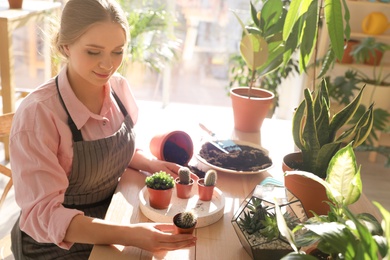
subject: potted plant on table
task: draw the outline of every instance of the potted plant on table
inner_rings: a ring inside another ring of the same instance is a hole
[[[178,172],[178,176],[180,176],[175,179],[176,192],[178,198],[187,199],[191,197],[191,193],[194,181],[191,177],[192,173],[188,167],[180,167],[179,171]]]
[[[321,216],[317,215],[300,224],[292,231],[286,224],[283,218],[280,218],[281,212],[276,210],[279,230],[295,250],[281,259],[318,259],[314,257],[307,251],[305,255],[303,251],[297,248],[315,248],[325,256],[319,259],[347,259],[345,260],[359,259],[387,259],[390,255],[390,213],[383,208],[379,203],[374,202],[383,217],[382,222],[382,226],[376,218],[368,213],[353,214],[348,207],[359,199],[362,191],[362,184],[360,176],[360,167],[357,167],[356,160],[352,145],[349,144],[337,152],[332,159],[327,170],[328,174],[326,180],[324,180],[309,172],[296,171],[288,172],[287,174],[304,176],[312,179],[326,188],[328,198],[331,203],[331,209],[329,213]]]
[[[362,97],[364,88],[362,88],[354,100],[341,110],[332,116],[330,112],[330,104],[327,85],[324,79],[320,85],[314,96],[307,88],[304,92],[305,98],[298,107],[293,115],[292,130],[294,143],[298,147],[299,151],[285,156],[283,160],[283,169],[284,171],[293,169],[307,171],[312,173],[323,179],[327,178],[327,168],[332,157],[347,143],[353,141],[353,147],[357,147],[364,142],[372,129],[373,121],[373,106],[370,106],[360,117],[355,125],[347,125],[358,109]],[[329,205],[325,202],[327,199],[325,189],[320,185],[308,179],[298,175],[292,176],[285,176],[285,186],[296,196],[300,199],[305,209],[308,216],[312,216],[311,211],[321,214],[326,214],[329,210]]]
[[[204,178],[200,178],[197,182],[198,186],[198,191],[199,199],[203,201],[210,201],[212,198],[214,192],[214,188],[216,184],[217,178],[217,173],[215,170],[211,169],[206,172],[206,173]]]
[[[277,223],[274,198],[276,198],[283,210],[283,217],[291,229],[295,227],[302,220],[306,219],[305,213],[302,211],[302,207],[298,199],[284,187],[271,184],[262,184],[256,186],[254,190],[243,202],[232,218],[232,224],[239,239],[242,245],[252,259],[279,259],[288,253],[293,251],[287,240],[280,234]]]
[[[174,227],[174,233],[177,234],[192,234],[196,226],[197,222],[197,215],[192,211],[185,211],[179,213],[175,215],[173,219]]]
[[[257,11],[253,4],[250,5],[252,21],[250,25],[245,25],[236,15],[244,31],[242,39],[240,43],[240,52],[250,72],[250,85],[246,88],[232,88],[230,92],[232,100],[235,128],[245,132],[259,132],[263,120],[268,111],[270,103],[272,103],[273,93],[261,94],[266,99],[270,100],[268,104],[263,107],[253,108],[248,108],[241,112],[236,111],[235,99],[239,97],[244,100],[239,106],[241,109],[247,103],[252,103],[260,96],[253,93],[258,90],[253,85],[257,77],[261,77],[272,72],[281,66],[286,66],[290,61],[296,51],[299,50],[299,64],[300,72],[306,71],[307,65],[311,59],[314,52],[318,36],[317,33],[320,26],[320,17],[325,14],[327,26],[331,43],[321,74],[324,74],[329,67],[329,63],[333,62],[337,58],[341,60],[344,50],[344,39],[349,40],[349,30],[344,31],[343,22],[342,9],[345,13],[345,26],[349,27],[349,12],[348,7],[345,2],[340,0],[332,1],[332,5],[325,5],[323,13],[318,1],[314,0],[307,1],[295,0],[287,1],[288,9],[281,0],[270,0],[264,1],[261,10]],[[262,115],[259,119],[254,119],[249,117],[260,110]],[[243,126],[244,123],[255,123],[251,126]],[[244,116],[243,119],[238,119],[237,116]]]
[[[175,183],[174,178],[169,174],[164,171],[154,172],[151,176],[146,177],[145,182],[149,195],[149,200],[150,206],[156,209],[165,209],[169,207],[172,196],[173,190]]]

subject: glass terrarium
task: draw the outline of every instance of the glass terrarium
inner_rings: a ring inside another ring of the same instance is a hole
[[[250,195],[244,200],[240,207],[234,215],[232,219],[232,224],[238,236],[241,243],[252,259],[280,259],[293,250],[288,242],[279,232],[277,225],[274,198],[275,198],[279,206],[289,228],[292,229],[301,222],[307,219],[307,217],[300,201],[289,191],[284,187],[271,184],[265,185],[257,185]]]

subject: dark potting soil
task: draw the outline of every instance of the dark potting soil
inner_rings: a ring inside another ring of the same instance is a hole
[[[163,153],[166,161],[173,162],[184,166],[189,160],[190,159],[188,154],[185,149],[184,149],[173,142],[169,141],[167,141],[164,147]]]
[[[199,155],[209,163],[215,166],[227,169],[238,171],[258,171],[267,168],[272,165],[272,161],[262,150],[252,147],[245,145],[239,145],[242,151],[232,151],[227,154],[221,151],[208,142],[203,144],[201,149]]]

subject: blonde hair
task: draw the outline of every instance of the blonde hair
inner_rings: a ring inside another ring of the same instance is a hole
[[[78,40],[90,27],[96,23],[110,21],[118,24],[123,28],[127,42],[129,38],[129,25],[125,14],[120,5],[114,0],[68,0],[63,9],[58,33],[54,38],[54,47],[66,58],[67,56],[64,51],[62,46],[71,44]]]

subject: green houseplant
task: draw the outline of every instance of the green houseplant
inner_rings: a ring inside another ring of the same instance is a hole
[[[145,178],[145,184],[147,188],[149,195],[149,202],[151,207],[158,209],[165,209],[169,206],[171,199],[175,182],[173,177],[169,174],[164,171],[160,171],[153,174]]]
[[[360,118],[355,125],[347,125],[358,109],[363,93],[364,88],[362,88],[354,100],[341,110],[331,116],[330,109],[330,103],[326,81],[323,80],[314,95],[306,88],[304,92],[305,98],[298,107],[293,116],[292,129],[294,142],[300,151],[285,156],[283,163],[283,170],[293,169],[297,169],[310,172],[324,179],[327,175],[327,168],[331,159],[344,144],[352,141],[355,148],[365,141],[372,128],[373,122],[373,108],[371,105]],[[285,176],[285,186],[300,199],[308,216],[312,215],[310,211],[314,211],[320,214],[325,214],[329,209],[326,203],[320,203],[326,199],[325,190],[319,185],[307,179],[300,176]],[[319,196],[317,199],[315,195]]]
[[[192,234],[196,226],[197,222],[197,215],[192,211],[185,211],[179,213],[174,216],[173,221],[175,228],[174,233],[177,234]]]
[[[359,116],[364,112],[364,108],[370,106],[368,105],[375,101],[375,108],[373,111],[375,119],[371,133],[367,139],[358,149],[366,151],[376,151],[387,157],[387,165],[390,165],[390,158],[389,147],[381,146],[377,144],[381,133],[390,130],[390,116],[388,102],[387,98],[390,94],[390,73],[383,73],[383,65],[374,64],[370,66],[352,66],[341,76],[335,77],[332,83],[329,79],[329,94],[331,99],[343,106],[349,103],[353,95],[365,84],[365,95],[362,100],[361,105],[355,116]],[[379,50],[384,53],[390,49],[390,45],[380,42],[376,42],[375,38],[368,37],[358,44],[352,53],[352,56],[356,63],[364,63],[370,57],[376,57],[376,51]],[[351,123],[356,122],[356,118],[353,118]],[[372,74],[368,73],[371,69]]]
[[[198,191],[199,199],[203,201],[210,201],[212,198],[214,190],[217,180],[217,173],[215,170],[211,169],[206,172],[206,173],[204,177],[197,180],[198,187]]]
[[[362,184],[360,176],[360,167],[357,166],[354,151],[352,145],[348,144],[337,152],[332,159],[327,170],[328,174],[325,180],[309,172],[296,171],[288,172],[287,174],[295,175],[296,174],[310,178],[324,186],[326,190],[331,209],[327,215],[316,215],[303,223],[298,225],[292,232],[281,216],[280,210],[276,211],[279,230],[290,243],[295,250],[295,252],[289,254],[281,259],[318,259],[308,254],[304,254],[299,248],[314,246],[327,255],[328,259],[344,259],[348,260],[357,259],[389,259],[390,255],[390,213],[383,208],[379,203],[373,202],[378,208],[382,215],[382,227],[376,218],[368,213],[353,214],[348,207],[359,199],[362,191]],[[300,230],[299,235],[296,231]]]
[[[129,74],[133,81],[137,81],[136,77],[144,74],[143,70],[147,68],[153,71],[160,72],[164,69],[166,65],[171,63],[177,59],[180,46],[180,41],[174,35],[171,28],[175,26],[176,18],[174,14],[165,8],[165,3],[159,0],[155,1],[151,0],[135,1],[118,0],[121,6],[126,13],[130,29],[130,39],[125,58],[121,70],[123,74]]]
[[[251,132],[259,131],[263,120],[268,111],[269,104],[262,107],[247,108],[241,112],[235,110],[235,101],[232,99],[238,96],[246,99],[248,103],[254,103],[252,100],[258,97],[273,98],[273,94],[253,94],[254,90],[253,85],[255,81],[256,77],[262,77],[267,74],[272,72],[281,66],[286,66],[295,52],[299,50],[299,64],[300,72],[306,71],[307,65],[312,58],[315,48],[318,36],[318,31],[320,27],[322,14],[323,12],[327,24],[328,32],[331,44],[320,74],[324,74],[331,64],[336,58],[341,59],[343,55],[343,51],[344,39],[349,39],[350,30],[349,27],[349,12],[348,7],[344,1],[338,0],[332,1],[331,4],[325,4],[323,10],[318,1],[312,0],[307,1],[297,0],[291,0],[288,9],[281,0],[269,0],[264,2],[260,11],[257,11],[252,2],[250,3],[252,24],[244,25],[240,18],[236,15],[243,29],[243,35],[240,45],[240,52],[250,72],[250,83],[245,91],[241,90],[237,93],[234,87],[230,92],[235,120],[235,128],[242,131]],[[261,113],[260,119],[255,120],[249,118],[249,114],[253,114],[259,110],[268,110]],[[246,122],[256,122],[255,126],[246,127],[240,126]],[[239,107],[243,107],[246,102],[240,101]],[[244,119],[236,119],[240,115],[244,115]],[[345,30],[343,26],[343,18],[345,21]]]

